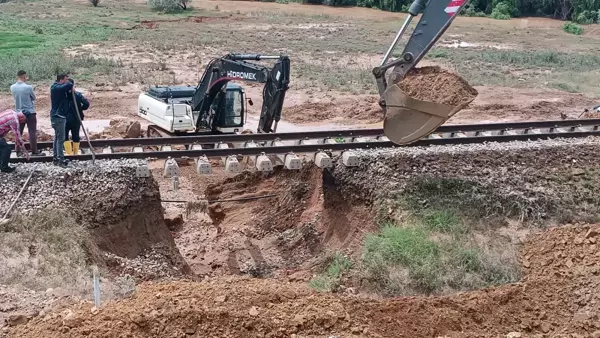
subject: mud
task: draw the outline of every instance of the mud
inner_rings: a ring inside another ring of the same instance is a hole
[[[443,104],[451,106],[459,106],[475,98],[478,94],[477,90],[472,87],[463,79],[457,75],[441,69],[439,66],[428,66],[430,67],[413,68],[397,85],[408,95],[416,99]]]
[[[304,284],[275,279],[271,280],[226,277],[202,282],[145,283],[128,299],[110,303],[95,311],[90,303],[76,305],[71,312],[53,313],[10,329],[11,337],[86,337],[92,335],[104,337],[146,337],[150,334],[165,337],[179,337],[183,336],[282,337],[316,335],[335,335],[343,337],[434,337],[446,335],[452,337],[499,337],[515,331],[512,336],[540,337],[557,334],[590,336],[598,334],[599,326],[597,316],[600,298],[595,290],[600,286],[600,280],[597,276],[600,264],[600,253],[596,243],[600,229],[598,225],[557,228],[529,237],[522,252],[526,275],[522,282],[500,287],[442,297],[403,297],[387,300],[367,299],[355,296],[337,296],[317,293]]]

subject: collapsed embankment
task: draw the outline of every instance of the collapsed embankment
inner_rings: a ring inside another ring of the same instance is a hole
[[[77,162],[67,169],[58,168],[49,164],[31,164],[21,165],[13,176],[6,175],[6,183],[0,187],[0,213],[4,213],[17,195],[30,173],[34,171],[32,178],[14,207],[12,214],[29,215],[47,209],[64,211],[73,217],[90,231],[96,243],[100,249],[123,257],[134,258],[150,247],[157,244],[174,248],[174,243],[164,222],[158,186],[152,177],[148,178],[136,177],[137,160],[121,160],[115,161]]]
[[[29,289],[23,293],[34,295],[36,291],[42,294],[30,299],[32,304],[27,304],[27,297],[22,297],[24,302],[14,300],[5,292],[0,299],[14,304],[0,310],[0,314],[32,312],[38,304],[41,308],[48,304],[36,300],[47,299],[57,296],[89,294],[91,286],[91,265],[97,265],[100,269],[103,282],[103,299],[121,293],[119,282],[121,278],[146,279],[157,277],[179,276],[189,272],[189,268],[179,253],[164,221],[158,187],[154,178],[136,177],[137,160],[116,160],[74,163],[71,168],[64,169],[47,164],[21,164],[15,173],[0,175],[4,182],[0,187],[0,214],[5,214],[33,170],[31,179],[16,203],[11,213],[14,217],[0,226],[0,285]],[[156,270],[165,271],[166,276],[157,276]],[[64,291],[52,292],[59,289]]]
[[[370,239],[370,245],[388,244],[385,239],[367,237],[379,232],[382,225],[397,224],[404,226],[424,223],[426,235],[435,238],[434,243],[422,238],[420,228],[415,246],[430,245],[435,251],[410,263],[416,266],[428,265],[429,271],[414,271],[416,276],[425,275],[428,279],[423,287],[421,279],[408,284],[388,281],[382,291],[391,294],[446,293],[458,290],[467,290],[514,281],[520,278],[517,256],[522,239],[533,229],[527,225],[547,225],[578,221],[593,222],[600,209],[600,201],[594,193],[599,187],[596,153],[600,145],[595,139],[431,147],[412,147],[363,151],[356,150],[362,161],[359,167],[346,167],[339,163],[331,170],[322,170],[308,164],[299,172],[276,168],[273,173],[245,172],[207,187],[204,194],[211,200],[276,195],[269,198],[239,202],[214,203],[208,210],[213,223],[199,227],[198,245],[189,261],[199,273],[213,275],[246,273],[255,276],[275,276],[300,271],[301,279],[310,280],[309,270],[322,263],[322,253],[342,251],[360,261],[366,247],[365,238]],[[470,257],[480,277],[474,277],[472,273],[457,274],[461,269],[444,260],[447,255],[456,256],[455,263],[464,265],[464,256]],[[373,262],[367,279],[380,279],[382,268]],[[364,286],[365,276],[355,276],[359,281],[341,281],[348,286]],[[459,237],[460,242],[443,240],[448,237]],[[399,234],[414,239],[414,233]]]

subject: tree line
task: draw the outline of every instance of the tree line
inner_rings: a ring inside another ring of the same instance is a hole
[[[466,16],[470,16],[491,17],[497,19],[507,19],[525,16],[549,17],[555,19],[572,21],[579,24],[585,24],[600,23],[600,0],[471,0],[470,2],[460,14]],[[355,6],[379,9],[384,11],[401,12],[407,12],[412,0],[301,0],[306,3],[317,4],[322,4],[332,6]]]

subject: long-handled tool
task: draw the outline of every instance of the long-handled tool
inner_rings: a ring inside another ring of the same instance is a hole
[[[7,218],[9,214],[25,189],[29,182],[32,177],[32,176],[35,171],[32,171],[23,185],[21,189],[16,197],[13,201],[9,208],[5,213],[1,221],[4,222]]]
[[[84,134],[86,138],[88,145],[92,155],[92,163],[95,164],[95,155],[94,148],[93,148],[89,137],[85,128],[84,127],[80,114],[79,108],[76,97],[74,88],[71,92],[72,92],[72,97],[75,107],[77,119],[79,120],[80,124],[80,128],[83,129]]]

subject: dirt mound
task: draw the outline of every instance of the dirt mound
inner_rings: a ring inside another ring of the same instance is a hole
[[[47,133],[42,130],[37,130],[37,141],[39,142],[52,141],[54,136]],[[15,136],[12,132],[7,135],[6,135],[5,139],[9,142],[14,142],[16,138],[15,137]],[[26,128],[22,136],[22,137],[25,142],[28,142],[29,138],[29,135]]]
[[[477,90],[472,87],[463,79],[457,75],[441,69],[439,66],[427,66],[429,67],[413,68],[397,85],[408,95],[419,100],[428,101],[453,106],[459,106],[475,98],[478,94]]]
[[[82,304],[73,308],[72,312],[53,313],[11,329],[10,334],[15,337],[84,337],[93,332],[99,336],[110,337],[125,335],[132,337],[147,337],[149,328],[165,337],[180,337],[185,335],[208,336],[253,336],[288,337],[292,335],[329,335],[365,337],[433,337],[447,335],[453,337],[498,337],[513,332],[512,336],[540,337],[555,334],[594,336],[600,333],[597,318],[600,297],[596,291],[600,284],[599,272],[600,257],[596,241],[600,233],[600,225],[557,228],[529,237],[523,251],[523,263],[528,272],[523,282],[501,287],[443,297],[404,297],[388,300],[373,300],[352,296],[338,296],[313,292],[306,285],[277,280],[228,278],[211,280],[202,283],[180,282],[142,285],[131,298],[107,304],[100,310],[92,310],[92,304]]]
[[[97,133],[90,135],[90,139],[94,140],[97,139],[126,138],[138,138],[142,136],[142,132],[141,125],[138,121],[133,121],[126,119],[112,119],[110,123],[109,127],[104,130],[100,133]]]
[[[310,123],[321,122],[324,120],[342,120],[338,122],[349,123],[357,122],[366,123],[374,123],[382,121],[384,116],[381,108],[378,103],[378,96],[367,96],[357,100],[347,100],[339,102],[328,102],[306,103],[290,107],[286,107],[282,115],[285,121],[296,123]]]

